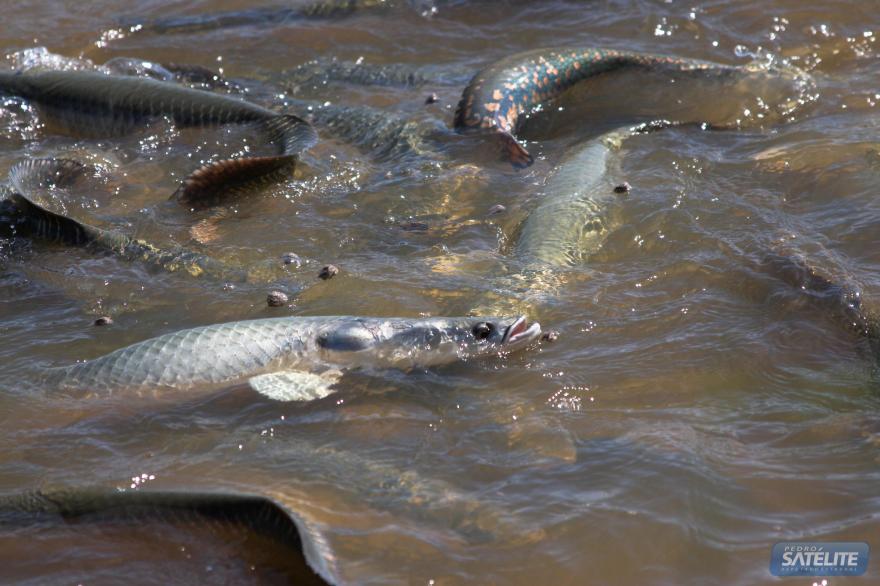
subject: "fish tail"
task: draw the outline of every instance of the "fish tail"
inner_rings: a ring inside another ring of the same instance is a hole
[[[280,145],[282,153],[286,155],[295,155],[317,144],[318,138],[317,133],[312,125],[299,117],[288,114],[284,114],[273,117],[261,122],[263,130],[271,141]]]

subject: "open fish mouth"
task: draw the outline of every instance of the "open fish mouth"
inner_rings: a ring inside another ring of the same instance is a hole
[[[541,332],[541,327],[539,323],[535,322],[529,325],[525,316],[521,316],[515,320],[513,324],[508,327],[500,343],[504,346],[516,345],[529,342],[540,336]]]

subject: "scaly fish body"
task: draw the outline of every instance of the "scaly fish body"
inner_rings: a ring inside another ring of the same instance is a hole
[[[480,129],[492,131],[501,138],[511,162],[518,167],[529,166],[533,161],[532,155],[515,139],[523,115],[553,99],[580,82],[607,72],[633,68],[681,71],[702,71],[720,74],[736,73],[740,68],[697,60],[601,48],[560,48],[556,49],[540,49],[517,54],[498,61],[476,74],[464,91],[456,111],[454,126],[459,131]]]
[[[524,318],[427,318],[423,319],[344,317],[286,317],[216,324],[171,333],[125,347],[103,357],[51,371],[45,381],[48,388],[70,394],[104,394],[187,389],[198,386],[209,387],[247,381],[257,390],[271,397],[301,400],[316,398],[330,394],[317,376],[309,373],[330,369],[361,368],[393,368],[406,369],[448,363],[470,356],[517,349],[528,344],[540,335],[540,326],[536,323],[528,327]]]
[[[44,117],[64,132],[88,137],[112,137],[127,133],[158,117],[169,117],[178,127],[204,127],[231,124],[255,124],[271,140],[279,145],[279,155],[222,160],[205,165],[190,175],[185,181],[178,194],[182,202],[193,203],[216,197],[218,193],[241,184],[291,174],[297,154],[313,145],[317,139],[314,129],[305,121],[290,115],[281,115],[260,106],[232,97],[198,90],[145,78],[129,76],[114,76],[82,71],[47,71],[34,73],[0,73],[0,92],[20,97],[35,105]]]

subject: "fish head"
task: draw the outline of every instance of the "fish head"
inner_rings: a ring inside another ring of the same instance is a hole
[[[472,357],[510,352],[523,348],[539,338],[542,328],[537,322],[529,323],[525,317],[510,318],[498,317],[460,317],[456,318],[384,319],[355,320],[349,323],[342,323],[320,333],[317,342],[325,361],[345,367],[365,367],[410,369],[451,363]]]

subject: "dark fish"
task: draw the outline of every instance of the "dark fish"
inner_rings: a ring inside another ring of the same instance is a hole
[[[634,68],[649,69],[666,69],[676,71],[700,71],[716,74],[729,74],[742,68],[689,59],[599,48],[559,48],[555,49],[540,49],[517,54],[498,61],[476,74],[464,91],[456,112],[454,124],[457,131],[480,129],[493,131],[501,139],[507,155],[514,166],[520,168],[532,165],[533,157],[516,139],[522,115],[557,97],[565,91],[583,80],[611,71]]]
[[[866,339],[875,347],[880,347],[880,314],[870,308],[863,298],[859,286],[845,280],[838,280],[816,266],[810,264],[800,256],[775,254],[767,254],[762,263],[765,270],[790,285],[810,295],[829,311],[831,315],[847,329]]]
[[[289,7],[268,6],[200,15],[167,17],[149,21],[142,21],[126,19],[125,25],[149,32],[160,33],[178,33],[204,31],[235,27],[269,25],[276,26],[290,22],[313,19],[331,19],[340,18],[366,11],[383,11],[412,3],[405,0],[317,0],[297,6]]]
[[[139,524],[150,521],[171,525],[185,531],[201,523],[206,525],[211,522],[268,539],[286,550],[285,567],[293,572],[298,584],[329,584],[335,581],[323,540],[298,514],[273,499],[258,495],[231,493],[168,491],[125,491],[97,488],[59,488],[0,496],[0,527],[19,527],[61,522],[71,525],[113,523]]]
[[[207,164],[194,172],[183,182],[176,195],[183,204],[201,204],[256,182],[275,181],[292,173],[299,153],[317,142],[317,135],[310,124],[292,115],[281,115],[262,107],[233,97],[210,93],[150,79],[125,76],[110,76],[92,72],[51,71],[38,73],[0,73],[0,92],[21,97],[36,105],[43,116],[71,134],[99,137],[116,136],[127,133],[158,117],[168,117],[179,127],[202,127],[235,124],[254,126],[279,147],[279,155],[222,160]]]
[[[10,171],[9,180],[14,192],[4,201],[3,210],[6,222],[10,225],[15,235],[39,239],[48,242],[88,248],[92,250],[116,255],[130,261],[137,261],[172,272],[180,272],[195,276],[207,275],[223,280],[246,281],[248,276],[246,271],[234,269],[210,257],[177,247],[161,248],[142,240],[136,239],[118,231],[98,228],[51,211],[35,202],[32,194],[38,189],[50,186],[63,187],[74,182],[84,174],[85,166],[81,163],[67,159],[29,159],[16,164]]]
[[[302,64],[290,70],[285,71],[282,75],[286,84],[290,87],[306,85],[315,85],[319,86],[335,81],[359,85],[414,88],[427,84],[429,80],[415,67],[403,64],[379,64],[345,61],[334,59],[319,58]]]

